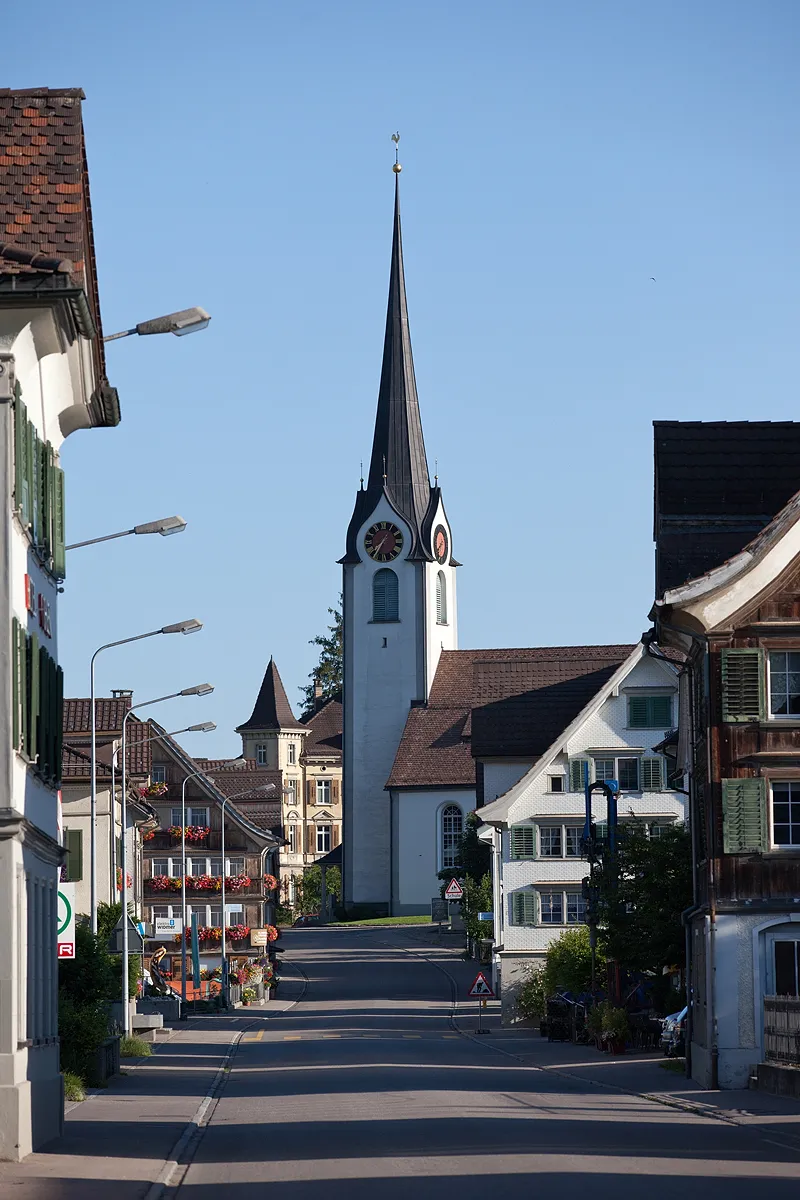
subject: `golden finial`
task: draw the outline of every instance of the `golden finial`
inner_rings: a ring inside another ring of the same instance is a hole
[[[400,136],[399,132],[396,132],[391,135],[391,139],[395,145],[395,163],[393,166],[393,170],[397,175],[402,171],[402,167],[399,161],[399,145]]]

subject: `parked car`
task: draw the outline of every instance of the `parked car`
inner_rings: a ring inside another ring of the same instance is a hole
[[[304,914],[296,918],[293,923],[293,927],[315,925],[319,924],[319,913],[312,913],[310,914]]]
[[[684,1007],[681,1011],[670,1015],[663,1019],[660,1047],[667,1057],[682,1057],[685,1053],[685,1036],[686,1020],[688,1013],[688,1007]]]

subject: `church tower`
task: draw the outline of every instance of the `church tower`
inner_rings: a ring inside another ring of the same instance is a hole
[[[396,163],[393,237],[386,330],[373,441],[366,489],[362,481],[348,529],[343,567],[344,677],[343,703],[344,895],[346,906],[365,905],[392,914],[393,825],[387,781],[411,706],[426,702],[441,651],[457,648],[455,563],[450,529],[437,480],[431,487],[422,429],[410,339],[403,261],[399,198],[400,163]]]

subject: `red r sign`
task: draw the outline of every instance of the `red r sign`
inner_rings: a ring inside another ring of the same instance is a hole
[[[58,959],[75,959],[74,943],[64,942],[58,944]]]

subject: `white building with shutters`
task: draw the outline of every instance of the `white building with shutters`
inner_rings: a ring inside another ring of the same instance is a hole
[[[654,749],[678,723],[678,673],[673,663],[652,654],[640,643],[529,767],[508,787],[507,763],[484,763],[484,795],[491,801],[479,810],[485,824],[482,836],[492,844],[495,903],[495,981],[500,990],[504,1021],[516,1020],[515,996],[529,965],[542,960],[550,943],[586,918],[581,885],[589,866],[581,857],[580,844],[585,819],[584,772],[588,769],[590,781],[616,778],[619,783],[618,822],[639,822],[655,838],[664,826],[685,820],[685,796],[666,787],[666,761]],[[594,795],[592,817],[599,826],[607,819],[602,793]]]

